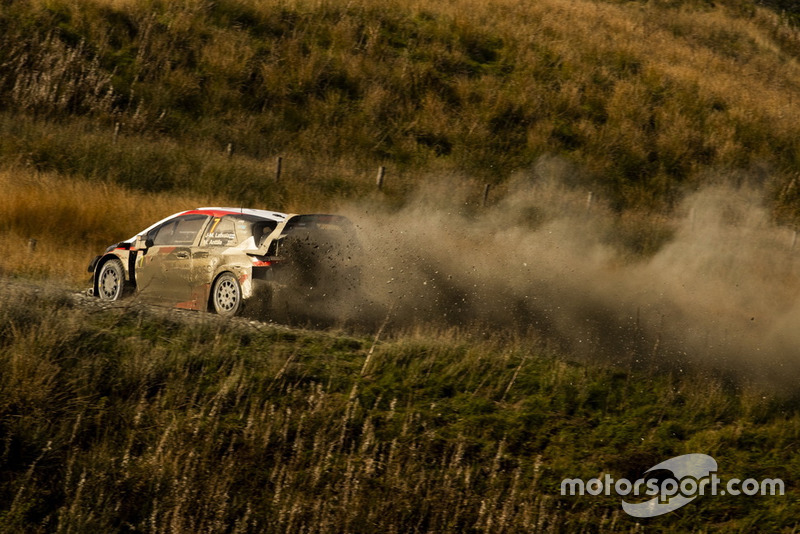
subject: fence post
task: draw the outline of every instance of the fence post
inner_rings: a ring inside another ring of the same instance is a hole
[[[226,149],[226,154],[228,158],[232,157],[234,152],[234,148],[233,143],[228,143]]]
[[[276,182],[280,181],[282,170],[282,158],[283,157],[279,156],[276,158],[275,171],[275,180]]]
[[[33,253],[36,251],[37,241],[35,238],[30,238],[28,242],[28,247],[29,253]]]
[[[487,204],[491,188],[491,184],[490,183],[486,183],[484,187],[483,195],[482,200],[482,205],[484,208]]]
[[[378,190],[382,190],[385,178],[385,170],[386,170],[384,166],[380,166],[378,170],[378,172],[376,180],[376,185]]]
[[[590,191],[587,196],[586,206],[586,210],[589,211],[591,210],[593,202],[593,192]]]
[[[112,144],[116,144],[117,142],[120,131],[121,126],[119,122],[115,122],[114,130],[112,140]]]

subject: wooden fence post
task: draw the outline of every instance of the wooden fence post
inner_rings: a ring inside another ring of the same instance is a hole
[[[115,125],[112,140],[112,144],[116,144],[117,142],[121,127],[120,123],[116,121]]]
[[[382,190],[385,178],[385,170],[386,170],[384,166],[380,166],[378,172],[376,180],[376,185],[378,190]]]
[[[489,198],[489,194],[491,189],[491,185],[490,183],[486,183],[484,187],[483,195],[482,200],[482,205],[484,208],[487,204]]]
[[[228,143],[226,147],[226,154],[229,158],[233,156],[234,151],[234,147],[233,143]]]
[[[282,170],[282,158],[283,157],[279,156],[276,158],[275,171],[275,180],[276,182],[280,181]]]

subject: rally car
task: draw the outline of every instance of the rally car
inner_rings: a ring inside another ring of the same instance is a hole
[[[324,214],[288,214],[258,209],[206,207],[176,213],[149,226],[131,238],[108,247],[105,252],[92,260],[88,269],[92,274],[91,294],[104,300],[116,300],[130,294],[136,294],[147,300],[187,309],[210,311],[226,316],[238,315],[246,304],[255,300],[268,305],[282,292],[309,298],[320,297],[333,298],[339,289],[357,283],[359,274],[356,262],[358,244],[352,223],[344,216]]]

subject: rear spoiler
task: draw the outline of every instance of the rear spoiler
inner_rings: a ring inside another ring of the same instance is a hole
[[[339,227],[346,231],[352,230],[353,226],[352,222],[344,216],[331,214],[288,214],[286,219],[278,223],[276,227],[261,244],[256,254],[261,255],[266,255],[270,247],[273,243],[286,235],[293,230],[306,228],[310,230],[318,229],[322,226],[326,226],[330,225]]]

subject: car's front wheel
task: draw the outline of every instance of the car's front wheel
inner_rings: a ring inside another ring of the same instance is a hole
[[[235,276],[231,273],[226,272],[220,275],[216,280],[213,286],[211,294],[211,299],[214,311],[221,316],[235,316],[241,310],[242,304],[242,298],[241,289]]]
[[[97,293],[100,299],[112,301],[117,300],[123,295],[124,285],[124,271],[122,262],[117,259],[111,259],[103,264],[99,272],[97,279]]]

